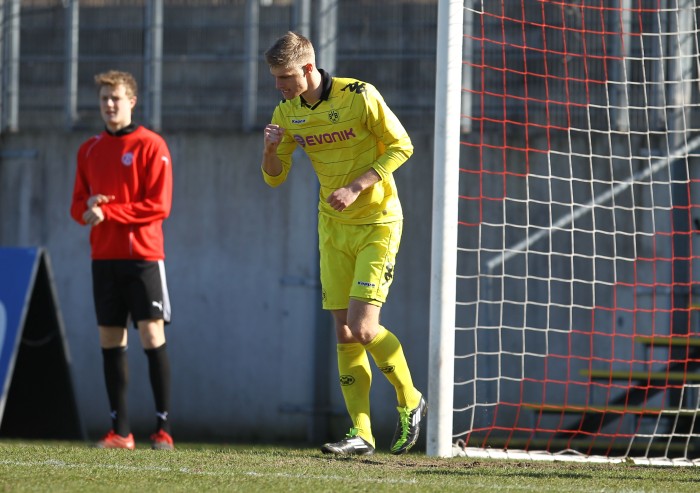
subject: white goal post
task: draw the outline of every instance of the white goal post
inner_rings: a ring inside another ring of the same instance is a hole
[[[523,457],[558,460],[634,461],[647,464],[700,465],[700,244],[696,240],[700,225],[700,8],[695,0],[516,0],[504,2],[438,0],[438,20],[431,276],[427,451],[430,456]]]
[[[457,236],[456,232],[459,182],[459,161],[461,105],[463,18],[464,12],[462,0],[439,0],[438,13],[436,81],[433,205],[430,300],[429,378],[428,389],[430,412],[427,431],[427,454],[434,456],[452,456],[452,422],[453,402],[452,395],[454,368],[455,285]]]

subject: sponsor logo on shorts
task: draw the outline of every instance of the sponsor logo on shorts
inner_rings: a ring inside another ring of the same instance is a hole
[[[351,385],[355,383],[355,379],[353,376],[349,375],[340,375],[339,379],[341,386],[347,386]]]
[[[368,287],[373,288],[377,286],[373,283],[365,281],[358,281],[357,284],[364,287]]]
[[[152,306],[156,307],[157,308],[162,312],[163,310],[163,302],[161,301],[152,301]]]

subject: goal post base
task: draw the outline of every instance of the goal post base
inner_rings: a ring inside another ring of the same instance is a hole
[[[680,466],[687,467],[700,466],[700,459],[691,460],[687,459],[655,458],[616,457],[600,455],[587,455],[571,450],[554,453],[539,450],[531,451],[512,449],[501,449],[470,447],[463,448],[457,444],[453,444],[453,457],[477,458],[484,459],[517,460],[564,462],[593,463],[621,464],[623,463],[648,466]]]

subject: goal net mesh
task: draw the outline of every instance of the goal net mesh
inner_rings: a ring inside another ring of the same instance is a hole
[[[699,224],[700,138],[697,7],[693,0],[536,0],[466,1],[464,7],[462,114],[458,225],[456,324],[454,366],[453,442],[463,454],[470,450],[510,450],[607,457],[692,460],[700,456],[700,321],[693,302],[700,306],[694,279],[700,278],[694,245]]]

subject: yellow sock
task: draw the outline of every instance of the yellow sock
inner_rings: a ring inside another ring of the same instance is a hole
[[[374,446],[375,442],[371,432],[370,409],[370,391],[372,376],[368,357],[364,347],[358,343],[348,343],[344,344],[337,344],[338,368],[339,372],[341,389],[348,412],[352,420],[354,427],[358,429],[358,435]]]
[[[400,407],[407,407],[412,410],[420,404],[421,393],[414,387],[408,365],[400,343],[397,337],[384,327],[380,326],[377,336],[369,343],[364,348],[371,354],[378,367],[394,387],[396,391],[398,403]]]

